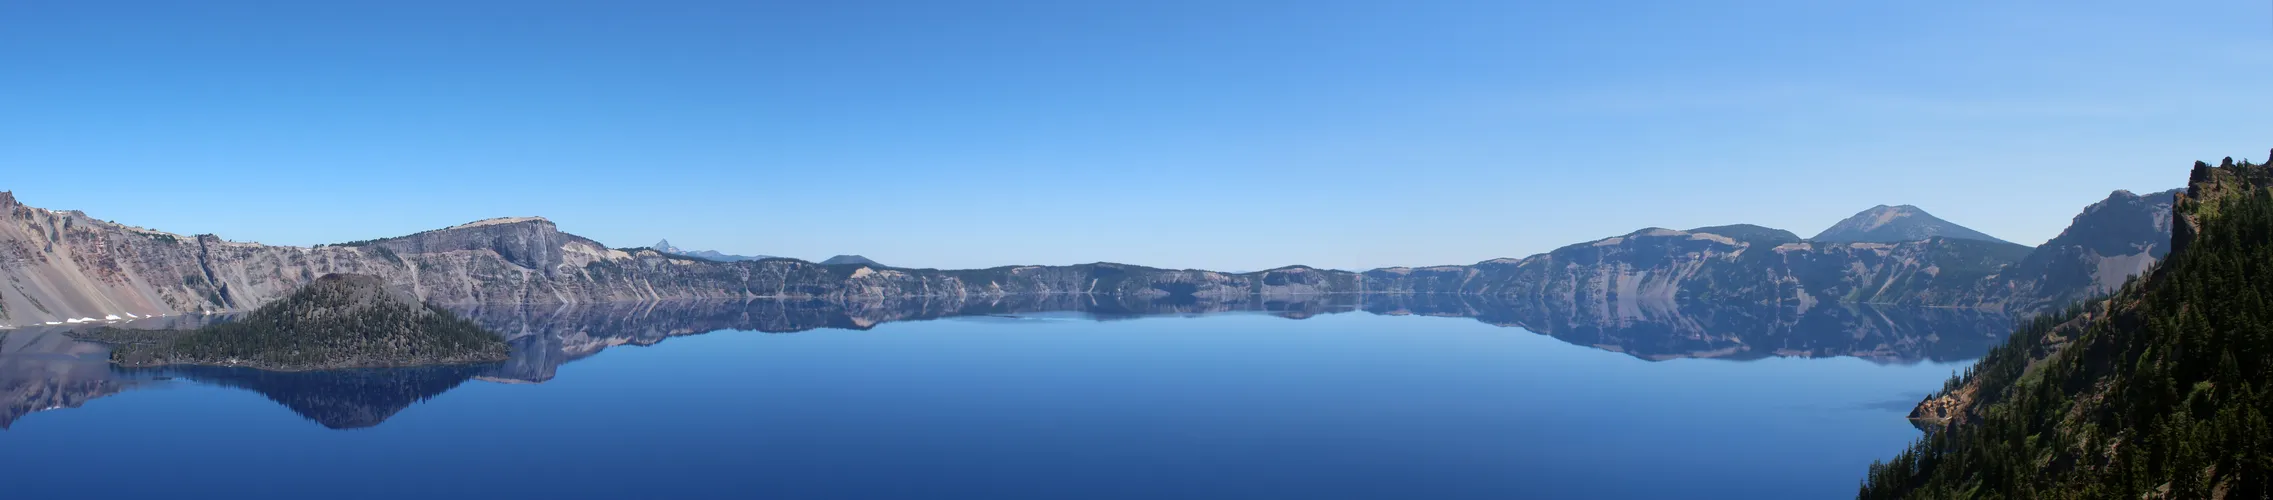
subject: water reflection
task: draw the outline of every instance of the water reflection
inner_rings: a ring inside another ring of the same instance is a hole
[[[255,391],[328,428],[345,429],[375,426],[411,405],[475,379],[499,383],[541,383],[553,378],[561,366],[620,345],[651,345],[674,337],[728,330],[786,333],[825,328],[863,330],[891,322],[962,318],[1016,319],[1045,314],[1071,314],[1100,321],[1162,316],[1249,312],[1295,319],[1361,311],[1373,314],[1459,317],[1536,332],[1567,342],[1651,360],[1694,358],[1746,360],[1770,357],[1857,357],[1884,363],[1968,360],[1983,354],[2013,326],[2010,316],[1975,310],[1833,305],[1802,309],[1753,304],[1632,303],[1593,307],[1456,295],[1348,295],[1211,298],[1177,296],[1157,299],[1050,295],[980,300],[920,299],[863,301],[703,301],[544,307],[470,307],[457,311],[505,335],[514,349],[510,361],[494,365],[287,373],[216,367],[177,367],[158,370],[120,370],[108,366],[104,347],[66,339],[61,328],[10,331],[0,345],[0,429],[31,412],[71,407],[168,377]],[[152,320],[133,326],[179,328],[222,318],[192,316]]]
[[[376,426],[403,409],[452,389],[491,368],[477,365],[366,369],[314,372],[276,372],[230,367],[185,366],[153,370],[135,370],[144,374],[185,379],[206,384],[250,390],[271,399],[305,418],[331,429],[350,429]]]
[[[108,350],[102,346],[76,341],[65,336],[62,329],[25,329],[21,330],[0,330],[0,429],[10,428],[19,418],[33,412],[62,408],[76,408],[90,400],[124,391],[135,383],[134,379],[116,375],[108,362]]]

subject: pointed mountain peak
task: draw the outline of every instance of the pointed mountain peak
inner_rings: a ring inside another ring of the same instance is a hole
[[[678,252],[678,249],[672,245],[667,239],[662,239],[649,248],[668,253],[674,253]]]
[[[1855,215],[1832,226],[1809,240],[1827,242],[1857,242],[1890,243],[1922,240],[1935,237],[2001,242],[2005,241],[1941,219],[1913,205],[1878,205]]]

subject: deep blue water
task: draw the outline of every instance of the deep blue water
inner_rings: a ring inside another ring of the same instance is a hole
[[[1254,312],[1100,321],[1076,313],[897,322],[786,333],[681,330],[626,336],[646,346],[593,347],[623,341],[581,330],[549,341],[573,345],[539,371],[520,366],[351,374],[267,374],[240,369],[125,373],[99,366],[100,352],[19,333],[0,354],[4,393],[38,406],[71,391],[102,393],[78,406],[19,414],[0,436],[0,485],[11,498],[1292,498],[1827,498],[1851,496],[1870,461],[1894,455],[1919,433],[1902,418],[1909,405],[1967,362],[1833,356],[1693,359],[1541,334],[1466,318],[1327,313],[1299,320]],[[1935,337],[1982,334],[1937,330]]]

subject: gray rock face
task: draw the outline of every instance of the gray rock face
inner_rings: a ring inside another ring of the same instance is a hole
[[[2005,243],[2004,241],[1936,217],[1917,207],[1908,205],[1894,206],[1881,205],[1857,214],[1832,226],[1810,240],[1822,242],[1856,242],[1889,243],[1913,241],[1936,237],[1987,241]]]
[[[1803,310],[1834,302],[1983,307],[2029,311],[2098,290],[2167,253],[2170,230],[2167,196],[2114,197],[2085,211],[2066,235],[2036,250],[1990,238],[1958,238],[1947,227],[1930,236],[1892,243],[1801,241],[1789,232],[1745,224],[1683,231],[1653,228],[1518,259],[1496,259],[1469,265],[1378,269],[1359,273],[1295,266],[1245,273],[1163,269],[1112,263],[957,270],[895,268],[871,263],[826,264],[790,259],[719,261],[649,249],[619,250],[559,230],[551,221],[533,217],[492,219],[400,237],[310,248],[232,242],[210,235],[186,236],[96,220],[78,212],[27,207],[0,192],[0,326],[103,321],[164,314],[248,310],[283,296],[319,276],[335,273],[371,274],[432,304],[531,305],[769,298],[863,301],[881,298],[996,298],[1021,295],[1080,295],[1208,298],[1356,293],[1493,295],[1541,301],[1553,307],[1613,316],[1636,314],[1643,303],[1676,299],[1783,305]],[[1941,227],[1927,214],[1893,217],[1927,224],[1881,224],[1862,231],[1873,235],[1905,227]]]
[[[2116,291],[2131,277],[2145,273],[2172,251],[2173,202],[2181,189],[2142,195],[2117,190],[2104,200],[2086,208],[2065,231],[1983,284],[1988,288],[1975,294],[1984,297],[2013,297],[2006,306],[2014,310],[2039,311],[2060,307],[2079,300]]]

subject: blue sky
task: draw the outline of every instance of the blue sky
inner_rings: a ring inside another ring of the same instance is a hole
[[[952,267],[1116,261],[1173,267],[1256,269],[1294,263],[1343,268],[1461,263],[1528,254],[1642,228],[1757,223],[1809,235],[1872,204],[1910,204],[2013,242],[2040,243],[2109,191],[2178,188],[2192,160],[2265,156],[2273,144],[2273,95],[2262,82],[2273,63],[2273,4],[2255,0],[2188,2],[1423,2],[481,2],[9,2],[0,14],[0,185],[27,203],[172,231],[295,246],[397,235],[493,216],[540,215],[611,246],[643,246],[666,236],[681,247],[814,258],[855,252],[901,266]]]

